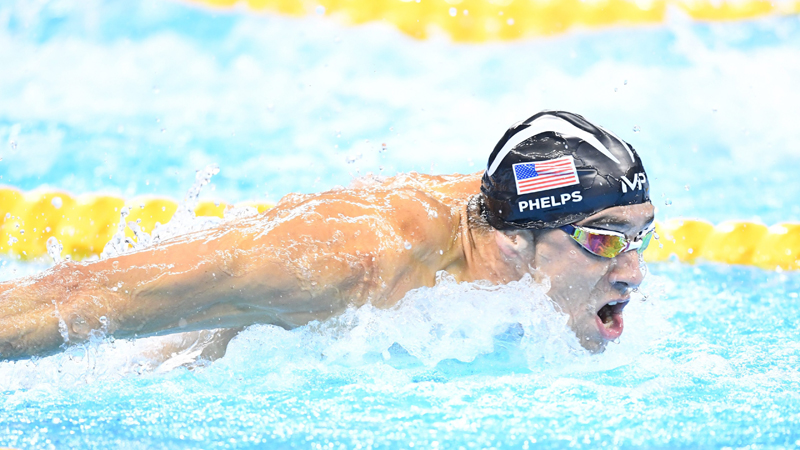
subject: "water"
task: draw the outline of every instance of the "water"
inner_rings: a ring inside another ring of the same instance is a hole
[[[28,190],[44,184],[77,193],[101,191],[128,197],[149,193],[182,199],[198,170],[216,162],[220,169],[200,196],[224,201],[275,200],[289,192],[312,192],[350,183],[355,175],[415,170],[435,173],[476,172],[506,127],[542,108],[571,109],[599,122],[636,146],[647,164],[659,219],[688,214],[713,221],[756,218],[768,223],[800,219],[800,183],[794,182],[800,134],[795,122],[800,74],[800,20],[795,16],[726,23],[694,23],[675,15],[664,25],[573,32],[562,36],[500,44],[455,45],[442,38],[417,42],[380,23],[351,28],[321,17],[296,19],[236,11],[208,10],[177,2],[81,1],[30,2],[13,0],[0,5],[0,183]],[[734,266],[661,264],[652,266],[640,297],[625,309],[626,333],[601,356],[586,355],[537,287],[526,280],[501,289],[457,284],[445,278],[435,287],[411,292],[397,309],[382,311],[366,307],[335,319],[289,331],[266,326],[249,327],[231,342],[227,356],[212,363],[196,362],[196,347],[160,363],[149,354],[175,337],[116,342],[101,337],[48,359],[0,364],[0,446],[28,448],[414,448],[632,448],[786,448],[800,446],[800,391],[798,384],[800,274]],[[45,267],[0,258],[0,280],[37,273]]]
[[[644,289],[650,299],[636,301],[626,309],[626,330],[621,341],[599,357],[583,354],[557,314],[534,296],[520,297],[520,293],[536,293],[536,287],[525,283],[488,292],[444,280],[437,287],[413,292],[396,311],[356,310],[328,323],[289,331],[267,326],[253,326],[231,342],[227,357],[203,367],[137,372],[137,352],[144,341],[100,343],[34,362],[5,363],[0,368],[0,389],[3,393],[0,432],[3,444],[24,447],[144,448],[154,446],[177,448],[260,448],[266,444],[279,448],[384,448],[411,447],[519,448],[527,442],[543,448],[625,448],[645,446],[650,448],[793,447],[800,438],[800,375],[798,368],[800,323],[797,298],[800,276],[740,267],[656,265]],[[532,305],[510,317],[502,313],[524,304]],[[532,324],[521,338],[515,321]],[[408,350],[391,343],[397,336]],[[432,309],[436,304],[461,308]]]
[[[662,217],[682,215],[718,220],[760,218],[767,223],[800,218],[799,185],[793,182],[800,131],[794,124],[794,106],[800,99],[794,80],[800,79],[800,21],[796,15],[738,22],[696,23],[675,14],[663,25],[597,30],[577,30],[563,36],[483,45],[453,45],[443,37],[418,42],[381,23],[350,27],[317,15],[299,19],[235,10],[209,10],[173,1],[8,1],[0,5],[0,65],[0,181],[28,190],[43,184],[75,192],[105,191],[128,198],[145,193],[181,198],[196,169],[218,162],[221,169],[209,196],[231,203],[244,200],[275,201],[288,192],[313,192],[348,183],[355,174],[416,171],[442,173],[478,171],[506,127],[546,107],[579,112],[630,141],[646,160],[655,198],[669,197],[674,204],[661,208]]]

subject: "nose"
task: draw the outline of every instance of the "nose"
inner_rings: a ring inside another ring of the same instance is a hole
[[[610,272],[609,281],[613,286],[621,292],[625,293],[631,290],[639,287],[643,280],[645,275],[640,266],[640,261],[639,254],[635,251],[629,251],[616,256]]]

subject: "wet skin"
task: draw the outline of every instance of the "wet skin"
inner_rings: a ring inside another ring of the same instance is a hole
[[[379,307],[392,307],[411,289],[433,285],[437,271],[445,270],[461,281],[487,280],[497,284],[517,280],[527,272],[541,279],[549,276],[552,287],[549,294],[570,318],[570,323],[585,347],[596,352],[604,348],[609,332],[603,333],[596,311],[611,300],[623,300],[643,279],[635,251],[608,260],[587,253],[559,229],[542,233],[535,240],[530,232],[513,233],[472,229],[468,222],[467,203],[480,188],[480,175],[429,176],[417,174],[398,175],[381,183],[365,183],[350,188],[310,195],[289,195],[260,216],[227,223],[214,229],[188,234],[139,252],[92,263],[62,263],[40,275],[0,283],[0,360],[56,353],[66,343],[82,342],[97,328],[114,337],[127,338],[208,329],[241,327],[261,322],[291,328],[339,314],[349,306],[359,306],[369,302]],[[592,223],[596,227],[621,231],[633,236],[653,219],[651,204],[608,209],[582,223],[600,219],[613,223]]]

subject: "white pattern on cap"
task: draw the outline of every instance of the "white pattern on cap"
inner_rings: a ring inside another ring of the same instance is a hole
[[[493,175],[502,161],[512,149],[524,141],[539,134],[547,132],[554,132],[568,136],[576,137],[581,139],[589,144],[601,153],[619,165],[620,161],[593,135],[579,128],[567,121],[559,117],[551,115],[543,115],[530,123],[528,127],[513,135],[505,144],[499,152],[487,170],[489,176]]]

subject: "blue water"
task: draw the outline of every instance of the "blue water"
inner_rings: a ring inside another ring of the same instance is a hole
[[[363,331],[382,322],[381,312],[369,311],[337,328],[306,327],[290,332],[271,327],[252,327],[232,342],[227,357],[195,370],[180,368],[163,373],[130,371],[132,350],[128,343],[90,345],[55,358],[0,366],[2,384],[29,385],[3,391],[0,419],[0,444],[31,448],[411,448],[520,448],[530,444],[540,448],[795,448],[800,442],[800,330],[797,293],[800,288],[800,274],[767,273],[751,267],[657,265],[644,290],[651,295],[646,302],[637,301],[626,310],[626,330],[621,342],[599,357],[587,356],[571,347],[569,333],[545,332],[533,348],[513,328],[496,334],[488,350],[478,350],[478,341],[492,336],[485,329],[470,333],[460,342],[408,336],[403,344],[421,356],[417,358],[382,339],[389,332]],[[407,301],[453,302],[476,293],[451,296],[454,286],[442,286],[410,296]],[[487,294],[484,324],[510,299],[512,291]],[[393,313],[412,318],[411,307]],[[518,317],[521,322],[531,319],[524,312]],[[439,317],[452,321],[455,313]]]
[[[666,24],[602,30],[575,30],[566,35],[507,43],[455,45],[442,36],[418,42],[381,23],[347,28],[335,19],[314,16],[298,19],[241,11],[210,10],[170,1],[9,1],[0,4],[0,181],[27,191],[43,185],[79,193],[100,191],[128,197],[147,193],[181,199],[199,168],[216,161],[222,168],[202,196],[226,201],[275,200],[289,192],[311,192],[349,184],[354,176],[415,170],[433,174],[482,170],[486,156],[507,126],[543,108],[576,110],[633,143],[645,159],[660,219],[683,215],[711,220],[754,219],[768,223],[800,219],[800,184],[794,180],[800,158],[796,106],[800,101],[800,20],[794,16],[728,23],[694,23],[674,12]],[[662,264],[652,266],[641,298],[626,308],[626,334],[602,356],[585,355],[536,286],[523,283],[493,291],[446,281],[409,295],[396,311],[350,310],[343,318],[290,331],[254,326],[233,340],[224,359],[190,368],[155,364],[143,355],[159,341],[96,341],[47,359],[0,364],[0,446],[27,448],[416,448],[634,448],[790,448],[800,446],[799,307],[800,275],[729,266]],[[0,259],[0,280],[35,273],[44,268]]]
[[[196,169],[217,161],[222,169],[209,196],[228,202],[277,199],[289,192],[311,192],[349,183],[353,175],[369,172],[391,174],[413,170],[437,173],[468,172],[483,168],[488,154],[508,126],[544,108],[573,110],[597,121],[632,143],[644,156],[663,217],[682,215],[712,220],[759,218],[768,224],[800,218],[799,189],[792,170],[800,161],[800,128],[796,127],[796,105],[800,103],[800,21],[796,15],[743,22],[694,23],[674,12],[666,24],[602,30],[576,30],[563,36],[481,45],[454,45],[443,35],[428,41],[414,41],[384,23],[345,28],[339,20],[316,16],[298,19],[235,10],[209,10],[174,1],[6,1],[0,5],[0,182],[28,190],[44,184],[76,193],[104,191],[127,198],[144,193],[181,198]]]

